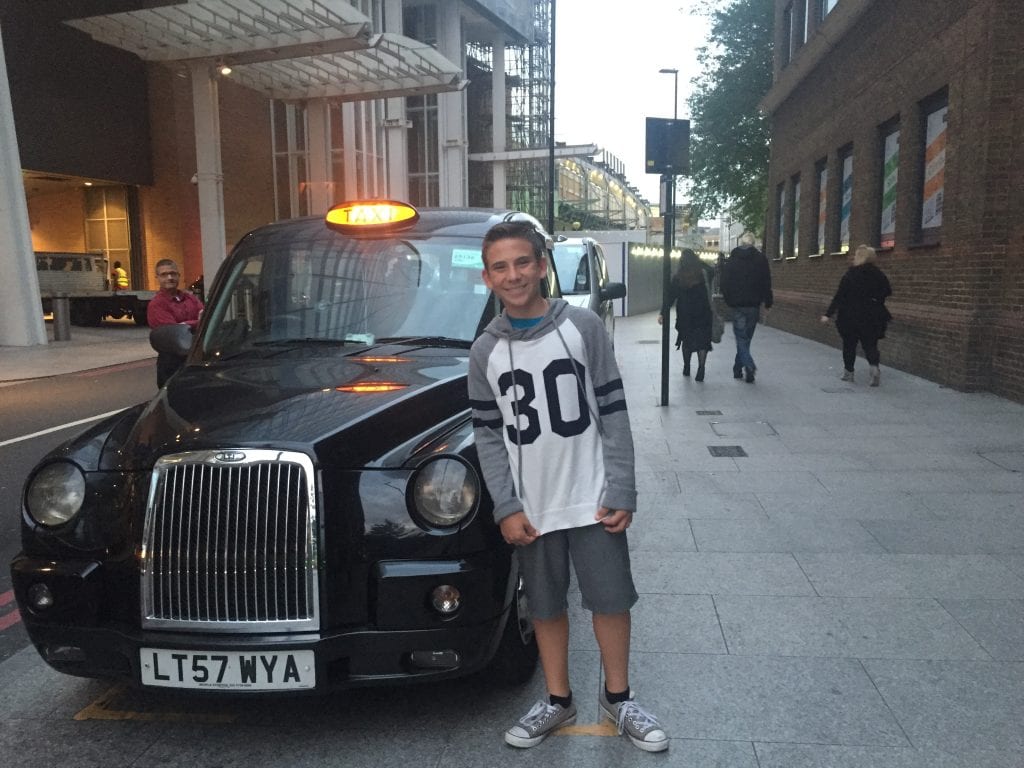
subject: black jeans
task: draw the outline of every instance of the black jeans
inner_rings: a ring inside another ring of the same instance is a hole
[[[869,365],[878,366],[880,361],[880,353],[878,349],[878,340],[877,336],[854,332],[842,334],[844,367],[848,371],[853,371],[855,362],[858,343],[862,346],[864,353]]]

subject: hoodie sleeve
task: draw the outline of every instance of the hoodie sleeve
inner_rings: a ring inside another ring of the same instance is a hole
[[[468,391],[471,410],[476,448],[485,484],[494,504],[493,514],[496,522],[524,508],[516,492],[503,433],[504,425],[495,394],[491,388],[486,375],[488,359],[496,343],[495,337],[485,333],[474,344],[471,350],[468,380]]]
[[[581,310],[573,314],[573,321],[579,328],[587,348],[591,379],[596,398],[602,434],[602,451],[605,468],[606,485],[601,501],[602,506],[612,509],[636,510],[635,458],[634,447],[622,379],[615,360],[611,340],[598,316],[589,310]]]

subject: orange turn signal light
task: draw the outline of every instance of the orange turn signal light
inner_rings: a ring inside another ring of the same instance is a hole
[[[394,382],[380,381],[367,381],[357,383],[342,385],[336,387],[336,391],[348,393],[356,393],[360,394],[371,393],[380,393],[396,391],[406,388],[409,385]]]
[[[349,234],[355,234],[361,232],[375,232],[404,229],[413,225],[419,218],[419,213],[413,206],[402,202],[389,200],[346,201],[332,207],[325,216],[325,222],[330,229]]]

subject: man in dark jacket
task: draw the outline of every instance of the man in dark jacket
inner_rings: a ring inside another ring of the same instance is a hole
[[[773,303],[770,268],[765,255],[756,248],[753,234],[745,231],[740,238],[740,245],[733,250],[723,266],[721,277],[721,290],[724,301],[733,311],[732,323],[736,344],[736,353],[733,369],[734,378],[739,379],[745,377],[747,384],[755,381],[756,366],[750,352],[750,344],[760,317],[760,310],[762,303],[766,311],[770,309]]]

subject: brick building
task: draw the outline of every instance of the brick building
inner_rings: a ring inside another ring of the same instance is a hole
[[[879,249],[879,265],[890,277],[894,293],[889,305],[895,319],[882,346],[884,363],[959,389],[988,391],[1024,402],[1024,142],[1024,35],[1020,0],[775,0],[775,83],[760,106],[772,117],[772,145],[765,249],[772,261],[776,300],[772,325],[838,346],[836,331],[817,322],[848,264],[847,251],[864,242]]]

